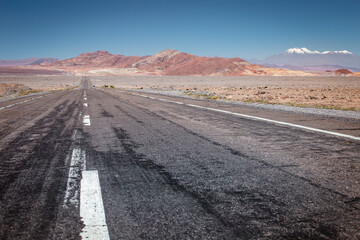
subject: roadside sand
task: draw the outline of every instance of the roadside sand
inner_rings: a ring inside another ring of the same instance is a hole
[[[265,87],[251,87],[247,88],[241,87],[202,88],[202,87],[191,90],[181,89],[186,91],[187,94],[206,98],[215,99],[219,98],[236,101],[275,104],[281,104],[304,107],[314,107],[347,110],[351,110],[360,111],[360,88],[342,87],[314,88],[295,88],[273,87],[263,86]]]
[[[5,96],[18,95],[26,94],[32,91],[32,89],[22,84],[14,83],[10,84],[0,83],[0,98]]]
[[[93,84],[98,87],[106,85],[122,88],[153,89],[166,91],[169,90],[177,90],[185,92],[188,96],[210,99],[224,99],[236,101],[265,103],[274,104],[282,104],[295,106],[329,108],[360,111],[360,77],[259,77],[202,77],[198,76],[184,77],[150,76],[119,76],[117,77],[92,77]]]
[[[181,87],[185,88],[204,87],[265,87],[265,86],[289,88],[317,88],[340,87],[360,88],[360,77],[280,77],[258,76],[257,77],[249,76],[228,77],[222,76],[180,76],[182,77],[174,76],[97,76],[95,77],[89,77],[95,86],[100,87],[104,85],[112,85],[116,87],[129,88],[136,88],[140,87],[147,88],[177,88]]]
[[[118,88],[141,89],[152,89],[164,91],[175,90],[181,91],[188,95],[195,97],[210,99],[224,99],[236,101],[291,105],[296,106],[330,108],[360,111],[360,77],[269,77],[263,76],[257,77],[251,76],[229,77],[219,76],[215,77],[197,76],[184,76],[180,77],[176,76],[94,76],[90,78],[94,86],[99,87],[106,85]],[[74,87],[80,84],[81,77],[66,75],[55,76],[53,75],[7,75],[0,75],[0,82],[9,84],[14,83],[22,84],[36,90],[54,90]]]
[[[81,77],[70,76],[60,75],[0,75],[0,84],[22,84],[33,89],[40,90],[55,90],[74,87],[80,84]]]

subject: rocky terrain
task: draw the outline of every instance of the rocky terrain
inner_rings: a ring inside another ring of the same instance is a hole
[[[180,76],[198,75],[205,76],[240,76],[263,75],[312,75],[307,73],[268,68],[262,66],[251,64],[240,58],[201,57],[194,55],[192,55],[174,50],[169,49],[144,59],[134,64],[133,67],[150,72],[159,73],[159,75]]]
[[[96,51],[98,52],[86,53],[80,54],[79,56],[65,60],[57,61],[50,63],[43,63],[39,65],[46,67],[55,67],[61,69],[69,69],[74,70],[79,69],[79,71],[84,70],[96,68],[131,68],[132,64],[146,57],[131,56],[127,56],[115,54],[112,54],[106,51]]]
[[[253,60],[257,63],[263,63],[264,65],[253,64],[238,57],[231,58],[213,57],[202,57],[170,49],[165,50],[151,56],[127,56],[116,54],[112,54],[106,51],[100,51],[83,53],[73,58],[63,60],[59,60],[51,58],[32,58],[20,60],[0,60],[0,74],[23,74],[42,75],[73,74],[81,76],[118,76],[125,75],[129,76],[150,75],[177,76],[360,76],[356,68],[347,68],[340,65],[334,65],[343,59],[348,59],[343,63],[356,61],[358,57],[350,52],[346,51],[323,52],[311,51],[305,48],[296,48],[288,50],[284,53],[267,58],[270,63]],[[311,64],[314,60],[311,59],[316,59],[315,65],[300,65],[306,63]],[[287,65],[276,65],[280,63],[287,63]],[[320,63],[324,61],[324,65],[316,65]],[[325,65],[327,63],[333,65]]]
[[[0,66],[3,67],[20,66],[30,65],[35,64],[40,64],[46,62],[53,62],[59,60],[56,58],[38,58],[34,57],[32,58],[23,59],[15,60],[0,60]]]
[[[182,91],[191,96],[208,99],[222,99],[252,103],[282,104],[286,105],[304,107],[313,107],[346,110],[360,111],[360,87],[356,88],[339,87],[321,88],[298,88],[298,89],[283,87],[261,86],[263,87],[233,87],[195,88],[191,89],[187,88],[180,88]]]
[[[338,76],[341,75],[339,76],[344,76],[353,74],[354,73],[347,69],[339,69],[332,72],[334,73],[334,74]]]
[[[93,83],[96,87],[110,86],[126,88],[179,91],[189,96],[210,99],[223,99],[232,101],[251,102],[274,104],[282,104],[296,106],[329,108],[360,111],[360,90],[359,73],[354,73],[347,69],[329,70],[325,72],[313,72],[297,71],[266,67],[250,63],[240,58],[201,57],[169,49],[151,56],[127,56],[114,54],[104,51],[99,51],[91,53],[84,53],[76,57],[60,61],[42,63],[33,65],[13,67],[0,67],[0,83],[12,84],[19,83],[34,89],[47,90],[70,88],[76,86],[80,79],[76,76],[90,76]],[[13,85],[13,92],[21,86]]]
[[[360,79],[357,77],[340,74],[337,76],[318,76],[314,77],[304,76],[159,76],[161,75],[133,76],[126,75],[120,76],[91,76],[90,78],[94,86],[102,88],[106,85],[116,88],[136,89],[143,91],[154,91],[168,94],[172,92],[186,97],[201,98],[212,100],[224,99],[222,100],[256,103],[277,104],[306,107],[314,107],[360,111]],[[9,75],[0,75],[0,84],[2,84],[2,96],[15,93],[20,93],[21,89],[28,90],[54,90],[71,88],[80,85],[81,76],[65,75],[47,75],[11,74]]]
[[[22,89],[25,91],[33,91],[31,90],[39,91],[56,90],[77,87],[80,83],[80,78],[75,76],[65,75],[21,75],[14,74],[10,75],[0,75],[0,83],[2,91],[3,96],[7,95],[6,90],[11,94],[18,92]]]
[[[145,56],[141,57],[135,56],[127,56],[114,54],[104,51],[99,51],[91,53],[85,53],[73,58],[60,61],[56,61],[52,63],[43,63],[32,67],[35,69],[45,69],[58,70],[80,75],[156,75],[179,76],[199,75],[200,76],[314,76],[315,74],[307,72],[270,68],[259,65],[251,64],[242,59],[238,58],[202,57],[169,49],[151,56]]]
[[[0,98],[10,96],[25,95],[33,91],[34,90],[22,84],[14,83],[10,84],[0,83]]]
[[[116,54],[112,54],[106,51],[100,51],[85,53],[73,58],[62,60],[53,61],[53,59],[46,62],[42,59],[32,62],[35,58],[31,60],[32,64],[24,66],[0,67],[0,74],[29,74],[38,75],[45,74],[49,75],[54,74],[74,74],[80,76],[118,76],[125,75],[129,76],[133,75],[137,76],[142,75],[185,76],[359,76],[360,74],[338,66],[330,65],[325,68],[317,66],[306,67],[302,66],[293,66],[287,65],[283,67],[273,64],[268,64],[262,65],[252,64],[240,58],[202,57],[170,49],[168,49],[151,56],[127,56]],[[298,52],[289,54],[294,57]],[[331,53],[331,56],[339,53]]]
[[[287,77],[263,76],[259,77],[255,76],[214,76],[210,77],[202,76],[118,76],[99,76],[90,78],[96,87],[112,86],[119,88],[137,89],[141,91],[154,91],[160,93],[182,95],[187,97],[200,98],[211,100],[219,100],[219,99],[252,103],[279,104],[293,106],[338,109],[360,111],[360,80],[358,77],[340,76],[327,76],[307,77],[295,76]]]

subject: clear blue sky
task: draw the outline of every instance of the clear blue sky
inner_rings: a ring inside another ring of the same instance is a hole
[[[81,53],[99,50],[106,50],[112,53],[128,55],[151,55],[168,48],[203,56],[211,56],[253,58],[261,59],[267,56],[279,53],[291,47],[306,47],[312,50],[349,50],[360,56],[360,0],[354,0],[206,0],[113,0],[0,0],[0,59],[18,59],[32,57],[56,57],[61,59],[73,57]]]

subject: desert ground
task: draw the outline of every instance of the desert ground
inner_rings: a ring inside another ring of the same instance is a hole
[[[56,90],[68,87],[78,86],[82,77],[78,77],[67,75],[0,75],[0,83],[4,83],[9,84],[15,83],[22,84],[29,87],[33,89],[44,90]]]
[[[177,91],[185,96],[196,98],[213,99],[223,99],[231,101],[253,102],[273,104],[282,104],[303,107],[312,107],[329,108],[360,111],[360,77],[342,77],[338,76],[324,77],[272,77],[268,76],[254,77],[245,76],[235,77],[183,76],[179,77],[171,76],[93,76],[89,78],[94,86],[99,87],[109,86],[116,88],[151,90],[160,92]],[[0,84],[21,84],[33,90],[56,90],[77,87],[80,83],[81,77],[68,75],[2,75],[0,78]]]
[[[93,83],[96,87],[103,87],[104,85],[113,86],[117,88],[130,88],[160,90],[160,92],[178,90],[184,92],[187,96],[199,98],[212,99],[224,99],[233,101],[254,102],[274,104],[281,104],[304,107],[312,107],[329,108],[360,111],[360,77],[271,77],[267,76],[255,77],[244,76],[238,77],[209,77],[197,76],[185,77],[151,76],[119,76],[117,77],[95,77],[91,78]]]
[[[0,99],[3,98],[22,96],[27,94],[34,93],[41,91],[61,90],[78,86],[81,78],[67,75],[22,75],[16,74],[14,75],[0,75]]]

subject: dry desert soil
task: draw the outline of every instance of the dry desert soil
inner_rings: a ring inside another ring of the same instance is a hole
[[[78,86],[82,77],[67,76],[63,75],[17,75],[0,75],[0,99],[3,98],[22,96],[28,94],[44,91],[59,90],[71,88]]]
[[[171,91],[178,91],[184,93],[185,96],[208,99],[224,99],[232,101],[251,102],[274,104],[281,104],[304,107],[334,108],[335,109],[360,111],[360,77],[342,77],[338,76],[326,77],[273,77],[261,76],[257,77],[251,76],[228,77],[214,76],[146,76],[95,76],[90,78],[94,86],[98,87],[111,86],[118,88],[153,90],[160,92]],[[0,84],[21,84],[34,90],[56,90],[77,87],[80,83],[81,77],[68,75],[0,75]]]
[[[324,108],[360,111],[360,77],[341,77],[337,76],[325,77],[277,77],[263,76],[255,77],[251,76],[229,77],[222,77],[218,76],[214,77],[194,76],[187,77],[151,76],[124,76],[112,77],[108,76],[106,77],[95,77],[91,78],[94,85],[98,87],[104,87],[104,85],[113,86],[117,88],[124,88],[151,89],[163,91],[169,91],[178,90],[184,92],[187,96],[208,99],[224,99],[233,101],[250,102],[291,105],[291,106]]]

